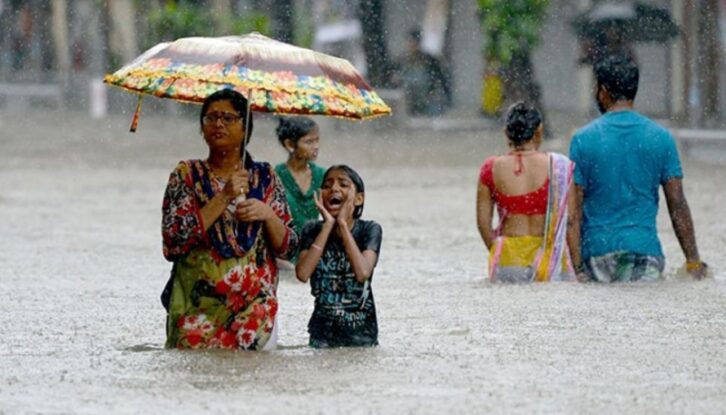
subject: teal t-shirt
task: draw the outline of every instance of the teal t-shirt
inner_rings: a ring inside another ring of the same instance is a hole
[[[659,198],[659,186],[673,178],[683,178],[682,170],[674,138],[669,131],[646,117],[634,111],[619,111],[608,113],[588,124],[575,134],[570,145],[570,159],[575,162],[575,183],[584,189],[582,236],[582,255],[585,260],[613,252],[623,251],[652,256],[663,256],[661,245],[657,235],[656,220]]]

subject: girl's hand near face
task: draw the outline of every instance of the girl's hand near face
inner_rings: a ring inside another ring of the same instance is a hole
[[[325,208],[322,201],[321,191],[319,190],[314,193],[314,202],[318,210],[322,216],[325,224],[333,224],[335,221],[335,219]]]
[[[353,218],[353,214],[355,209],[355,201],[356,191],[354,186],[351,186],[348,192],[348,194],[338,214],[337,219],[338,224],[347,224],[349,218]]]
[[[275,217],[274,212],[270,206],[257,199],[247,199],[236,205],[235,215],[238,220],[244,222],[267,221]]]

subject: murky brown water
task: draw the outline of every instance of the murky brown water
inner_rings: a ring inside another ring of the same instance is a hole
[[[179,159],[206,156],[195,120],[145,117],[136,136],[126,133],[128,118],[90,121],[78,115],[0,115],[0,314],[6,326],[0,341],[0,413],[137,413],[141,412],[302,413],[515,413],[519,412],[570,413],[724,413],[726,406],[726,225],[724,219],[726,167],[685,161],[686,190],[693,211],[702,255],[713,267],[717,278],[697,283],[674,277],[683,259],[664,210],[658,220],[667,260],[667,281],[653,284],[492,286],[484,282],[486,255],[475,228],[474,199],[478,166],[487,155],[503,150],[503,140],[494,132],[375,131],[372,124],[353,124],[343,129],[324,123],[320,163],[345,162],[360,170],[368,189],[365,215],[384,225],[383,250],[373,285],[379,312],[380,348],[317,351],[307,348],[306,323],[313,306],[308,287],[285,275],[279,287],[281,302],[278,351],[258,353],[164,351],[164,312],[157,298],[171,267],[162,258],[159,230],[161,196],[169,173]],[[277,162],[285,156],[272,135],[272,123],[261,121],[257,126],[252,150],[256,158]]]

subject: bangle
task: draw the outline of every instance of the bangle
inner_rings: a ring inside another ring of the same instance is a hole
[[[700,260],[696,261],[687,261],[686,264],[686,270],[688,271],[692,271],[707,267],[706,263]]]
[[[314,243],[311,246],[311,248],[313,248],[317,249],[321,251],[323,251],[323,248],[320,246]]]

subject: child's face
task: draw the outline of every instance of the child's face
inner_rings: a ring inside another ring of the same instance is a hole
[[[319,146],[319,128],[316,126],[307,134],[299,139],[296,146],[292,147],[296,158],[312,161],[316,160],[318,156]]]
[[[352,203],[353,207],[360,206],[364,203],[364,194],[357,192],[354,183],[344,171],[340,170],[333,170],[327,174],[321,188],[324,207],[333,217],[337,217],[346,203],[352,198]],[[354,209],[350,209],[345,213],[352,217]]]

